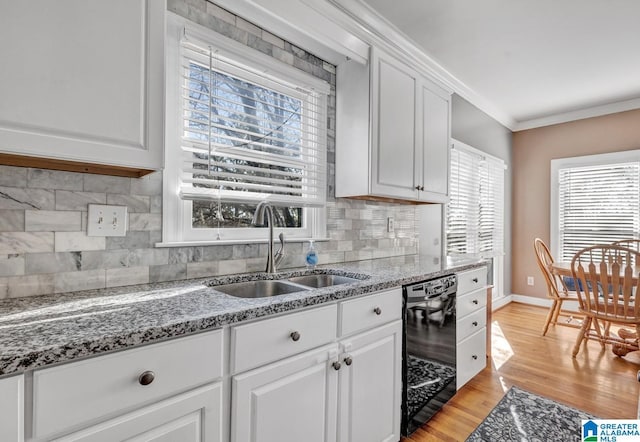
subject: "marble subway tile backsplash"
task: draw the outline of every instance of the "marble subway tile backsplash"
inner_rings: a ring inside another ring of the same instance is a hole
[[[0,299],[109,287],[247,272],[265,271],[267,244],[236,244],[167,248],[154,247],[162,238],[162,174],[157,172],[139,179],[6,166],[0,166]],[[416,254],[418,250],[418,213],[415,206],[334,198],[335,156],[335,67],[324,61],[205,0],[168,0],[167,9],[331,83],[327,120],[328,146],[327,241],[316,242],[320,264]],[[124,237],[90,237],[86,235],[88,204],[127,205],[129,216],[128,232]],[[303,266],[306,244],[287,241],[281,269]],[[389,216],[395,219],[395,232],[387,232],[386,221]]]
[[[17,208],[7,203],[0,210],[0,298],[17,297],[201,277],[265,270],[267,244],[243,244],[165,248],[156,248],[154,243],[161,240],[161,178],[159,172],[146,179],[112,178],[99,185],[89,184],[95,175],[0,166],[0,176],[24,176],[25,180],[16,180],[14,184],[28,183],[27,177],[37,178],[38,182],[76,190],[46,189],[52,199],[46,209],[36,209],[30,206]],[[417,254],[417,221],[415,207],[390,204],[330,198],[327,204],[327,233],[329,240],[316,243],[320,260],[322,264],[394,256]],[[98,202],[126,205],[130,214],[127,235],[123,237],[87,237],[86,232],[86,216],[89,205]],[[280,268],[303,267],[305,243],[286,242],[286,255]],[[27,195],[38,188],[11,188],[10,195]],[[396,220],[395,233],[386,232],[386,219],[390,215]],[[114,191],[134,191],[143,191],[147,195],[110,193]],[[87,188],[104,190],[104,192],[84,192]],[[0,201],[10,197],[0,194]],[[82,189],[77,189],[78,183],[84,183]],[[153,213],[154,207],[158,207],[159,213]]]

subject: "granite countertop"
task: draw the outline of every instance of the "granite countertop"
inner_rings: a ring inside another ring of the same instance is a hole
[[[213,329],[251,319],[294,310],[415,282],[429,278],[486,265],[482,260],[448,260],[442,264],[436,257],[411,255],[402,257],[377,259],[321,266],[314,270],[287,270],[274,275],[261,273],[245,274],[152,284],[5,300],[0,302],[0,377],[49,365],[195,332]],[[366,279],[350,284],[303,291],[267,298],[246,299],[226,295],[204,284],[209,281],[220,284],[259,279],[274,279],[328,271],[335,274]]]

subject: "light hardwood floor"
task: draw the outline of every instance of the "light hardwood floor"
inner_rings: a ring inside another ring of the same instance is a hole
[[[491,367],[486,368],[459,391],[454,398],[425,425],[403,442],[450,441],[464,441],[499,401],[510,387],[514,385],[531,392],[586,411],[602,418],[635,419],[638,407],[638,383],[635,375],[640,368],[640,355],[631,354],[624,358],[615,357],[609,346],[603,351],[597,342],[589,342],[582,347],[576,359],[572,359],[571,354],[578,329],[566,327],[551,326],[545,338],[541,334],[547,309],[518,303],[512,303],[493,313],[492,324],[492,356]]]

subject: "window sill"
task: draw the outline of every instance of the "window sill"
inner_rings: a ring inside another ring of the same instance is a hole
[[[254,244],[267,243],[268,239],[249,239],[245,240],[237,239],[231,239],[227,240],[199,241],[189,241],[163,242],[155,243],[156,248],[186,247],[197,246],[233,245],[238,244]],[[293,238],[287,239],[285,236],[285,243],[303,243],[312,240],[316,242],[323,242],[331,240],[325,237],[321,238]],[[274,237],[274,242],[278,242],[277,237]]]

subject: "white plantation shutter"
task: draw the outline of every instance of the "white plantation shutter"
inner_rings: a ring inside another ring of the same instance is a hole
[[[599,243],[609,243],[619,240],[639,237],[640,223],[640,162],[635,161],[623,163],[560,168],[558,174],[559,231],[558,232],[561,260],[570,261],[578,250]]]
[[[486,156],[474,149],[461,147],[461,143],[456,142],[451,154],[450,189],[450,201],[447,207],[447,255],[461,254],[488,257],[500,256],[504,252],[504,161]]]
[[[329,88],[290,83],[250,64],[242,64],[215,48],[186,35],[181,44],[182,102],[182,163],[180,167],[180,198],[190,200],[218,200],[232,202],[253,202],[267,200],[276,205],[299,207],[308,206],[323,206],[326,198],[326,96]]]

